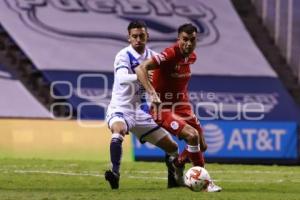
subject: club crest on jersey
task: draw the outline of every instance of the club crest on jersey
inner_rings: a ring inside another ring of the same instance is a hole
[[[170,125],[173,130],[177,130],[179,127],[179,125],[177,121],[172,121],[170,124]]]
[[[103,40],[122,44],[127,42],[123,36],[127,34],[126,29],[129,22],[136,19],[142,20],[146,22],[151,38],[151,45],[162,46],[174,41],[177,36],[177,31],[178,25],[185,23],[192,23],[198,27],[199,33],[199,39],[198,46],[210,45],[214,43],[218,40],[219,35],[214,23],[216,16],[212,9],[207,6],[200,0],[167,0],[169,1],[161,0],[4,0],[9,8],[15,11],[20,17],[23,23],[31,29],[41,34],[61,39],[77,39],[81,41],[90,40]]]

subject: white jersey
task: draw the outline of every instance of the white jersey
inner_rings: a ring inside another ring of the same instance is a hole
[[[162,128],[159,127],[154,121],[151,115],[147,112],[148,106],[146,93],[144,89],[137,79],[135,81],[123,83],[119,75],[123,75],[128,76],[136,73],[135,72],[134,68],[138,66],[140,63],[156,54],[155,52],[151,50],[146,48],[146,49],[143,55],[138,54],[132,47],[130,44],[129,46],[121,50],[116,56],[114,64],[114,81],[112,93],[112,98],[107,111],[106,120],[110,129],[115,122],[123,122],[127,127],[127,131],[131,132],[139,139],[141,143],[148,142],[155,144],[163,138],[168,135],[168,132]]]
[[[113,110],[120,109],[123,111],[134,111],[139,108],[143,110],[147,108],[147,94],[142,86],[138,80],[128,83],[120,83],[120,81],[116,75],[124,74],[125,75],[131,74],[135,74],[134,68],[136,67],[145,60],[151,57],[157,53],[147,48],[146,48],[144,53],[145,54],[141,55],[135,51],[131,45],[127,46],[129,47],[124,48],[116,55],[114,63],[114,74],[115,74],[111,101],[108,107],[108,110]]]

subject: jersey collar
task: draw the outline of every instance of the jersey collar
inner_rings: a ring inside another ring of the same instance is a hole
[[[142,55],[137,52],[130,44],[129,46],[129,50],[132,55],[137,59],[138,59],[142,58],[140,57],[145,58],[148,53],[147,54],[148,50],[147,46],[146,45],[145,50],[143,54]]]

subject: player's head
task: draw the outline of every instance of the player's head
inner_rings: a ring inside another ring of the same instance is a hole
[[[191,54],[194,50],[196,46],[197,38],[197,28],[193,25],[190,23],[189,23],[181,25],[178,29],[178,41],[179,47],[184,56],[187,56]]]
[[[135,21],[130,22],[127,29],[128,29],[128,40],[129,42],[136,51],[141,54],[142,53],[144,52],[146,43],[147,43],[149,34],[148,36],[147,28],[146,24],[142,21],[137,20]]]

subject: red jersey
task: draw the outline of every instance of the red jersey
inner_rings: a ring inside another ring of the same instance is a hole
[[[167,48],[161,53],[157,55],[152,57],[152,59],[160,68],[154,71],[152,83],[154,88],[159,95],[162,102],[170,102],[174,103],[179,102],[189,102],[188,93],[188,83],[190,79],[191,75],[190,64],[193,64],[196,60],[196,55],[194,52],[187,57],[183,57],[182,53],[180,51],[178,44],[175,44],[174,46]]]

